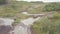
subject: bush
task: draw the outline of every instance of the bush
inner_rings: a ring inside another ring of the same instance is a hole
[[[33,29],[35,34],[56,34],[56,32],[60,34],[59,31],[60,33],[60,26],[59,28],[60,24],[60,19],[58,20],[56,19],[55,21],[51,21],[53,20],[46,17],[43,17],[43,18],[37,21],[33,24]]]
[[[55,13],[54,15],[53,13],[53,18],[56,19],[60,19],[60,14],[59,13]]]
[[[60,11],[60,4],[58,3],[50,3],[46,5],[43,10],[46,11]]]

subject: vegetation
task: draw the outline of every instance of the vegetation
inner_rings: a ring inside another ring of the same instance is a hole
[[[33,32],[36,34],[60,34],[59,31],[60,33],[60,26],[59,28],[60,24],[60,14],[56,13],[52,15],[54,16],[50,18],[46,16],[41,18],[40,20],[36,21],[32,27],[33,28]],[[51,18],[52,18],[52,19],[51,20]]]
[[[15,18],[14,21],[15,22],[11,25],[15,26],[20,22],[20,18]]]
[[[60,3],[49,3],[44,7],[44,11],[60,11]]]
[[[47,12],[45,11],[49,12],[52,11],[50,12],[55,11],[60,11],[60,3],[49,3],[35,2],[27,2],[19,1],[21,2],[14,1],[10,3],[12,4],[10,5],[9,3],[8,5],[0,6],[0,17],[16,17],[15,20],[16,21],[12,24],[14,25],[18,24],[20,20],[20,19],[24,19],[28,18],[28,16],[23,14],[20,13],[22,12],[26,12],[34,14],[37,14],[38,12],[38,14],[42,12]],[[60,14],[59,13],[55,13],[54,12],[53,17],[46,17],[48,16],[43,17],[39,20],[35,22],[34,23],[32,26],[34,33],[35,34],[60,34]],[[0,0],[0,4],[3,4],[7,2],[4,0]]]
[[[23,12],[21,11],[26,12],[34,14],[37,13],[41,13],[43,8],[45,5],[42,1],[42,3],[40,2],[36,3],[38,2],[27,2],[22,1],[18,2],[13,2],[13,5],[11,7],[17,11],[21,12]]]
[[[0,0],[0,5],[5,4],[8,2],[5,0]]]
[[[58,13],[54,13],[53,16],[53,18],[58,19],[60,19],[60,14]]]

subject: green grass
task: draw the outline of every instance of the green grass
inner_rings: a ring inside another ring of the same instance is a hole
[[[53,19],[50,19],[48,17],[43,17],[39,20],[38,21],[34,22],[33,26],[32,26],[33,29],[35,34],[50,34],[51,33],[51,34],[54,33],[54,34],[60,34],[59,32],[60,30],[58,30],[60,25],[60,19],[55,19],[54,17]],[[59,18],[57,17],[57,18]],[[48,31],[50,31],[48,32]],[[49,33],[49,32],[51,32]],[[55,32],[56,31],[56,32]]]
[[[60,34],[60,32],[55,32],[55,34]]]
[[[28,16],[20,13],[23,11],[27,11],[26,12],[34,14],[38,14],[43,12],[43,8],[47,5],[44,3],[38,3],[38,4],[34,2],[29,3],[31,2],[22,2],[24,1],[18,2],[14,1],[10,3],[12,4],[10,6],[9,4],[2,6],[0,6],[0,17],[16,17],[16,19],[14,23],[20,22],[19,21],[19,19],[24,19],[28,18]],[[58,14],[54,14],[54,17],[57,18],[57,17],[60,18],[60,15]],[[44,22],[43,22],[44,24],[46,23]],[[45,11],[44,10],[44,12],[45,12]],[[42,19],[42,21],[43,21],[43,20]],[[44,21],[45,21],[45,20],[44,19]],[[47,21],[46,22],[47,24]],[[37,23],[36,22],[36,24],[37,24]],[[40,24],[39,23],[39,25],[40,25]]]
[[[7,17],[8,18],[13,17],[17,17],[14,19],[16,19],[14,23],[12,24],[18,24],[20,20],[20,19],[24,19],[28,18],[28,16],[20,13],[20,12],[14,9],[13,7],[9,6],[0,6],[0,17]]]

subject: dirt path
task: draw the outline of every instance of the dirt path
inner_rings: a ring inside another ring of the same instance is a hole
[[[16,26],[15,26],[14,30],[14,34],[31,34],[30,26],[37,20],[39,19],[39,17],[35,19],[31,18],[29,18],[24,20],[20,20],[22,21]]]

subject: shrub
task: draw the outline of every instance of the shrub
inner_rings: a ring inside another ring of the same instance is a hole
[[[46,11],[60,11],[60,4],[58,3],[50,3],[46,5],[43,10]]]
[[[60,19],[58,20],[56,19],[55,21],[51,21],[53,20],[46,17],[43,17],[43,18],[37,21],[33,24],[33,29],[35,34],[56,34],[56,32],[60,34],[59,31],[60,33],[60,26],[59,28],[60,24]]]
[[[55,13],[54,15],[53,13],[53,18],[56,19],[60,19],[60,14],[59,13]]]

